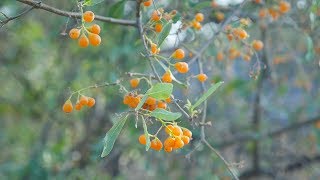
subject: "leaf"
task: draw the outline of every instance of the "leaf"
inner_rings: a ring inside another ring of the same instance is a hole
[[[177,13],[172,19],[172,20],[174,24],[180,20],[181,19],[181,15],[178,11]]]
[[[179,112],[172,112],[162,109],[158,108],[156,109],[150,113],[150,116],[160,119],[169,121],[173,121],[181,117],[182,114]]]
[[[160,34],[159,33],[158,42],[158,47],[162,46],[161,45],[169,34],[172,26],[172,23],[167,23],[164,27]]]
[[[146,92],[146,96],[147,95],[154,98],[158,100],[164,100],[168,98],[169,98],[172,93],[173,89],[173,85],[170,83],[157,83]]]
[[[143,117],[142,115],[142,117],[143,119],[142,119],[144,131],[144,134],[146,138],[146,151],[148,151],[150,147],[151,144],[150,141],[149,133],[148,132],[146,123],[144,118]]]
[[[212,6],[211,5],[211,1],[206,1],[204,2],[198,3],[192,8],[195,10],[200,10],[204,8]]]
[[[104,138],[104,146],[103,151],[101,155],[101,157],[105,157],[106,156],[110,153],[113,148],[115,142],[123,127],[127,119],[128,115],[127,113],[125,116],[121,116],[108,132],[107,132],[105,137]]]
[[[199,99],[191,108],[192,111],[207,99],[208,99],[208,97],[218,89],[224,82],[222,81],[219,82],[211,86]]]
[[[85,0],[84,6],[93,6],[102,2],[106,0]]]
[[[118,18],[122,17],[124,13],[124,8],[126,1],[124,0],[122,0],[118,2],[111,6],[110,10],[109,11],[109,16],[113,17]]]
[[[135,111],[136,111],[140,110],[143,105],[147,99],[148,96],[146,95],[144,95],[135,109]]]
[[[312,60],[314,56],[314,53],[313,42],[310,36],[307,35],[307,40],[306,38],[307,42],[307,52],[305,56],[305,59],[308,61]]]

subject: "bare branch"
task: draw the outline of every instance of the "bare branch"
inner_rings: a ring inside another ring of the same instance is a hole
[[[25,4],[32,6],[35,8],[40,9],[42,9],[46,11],[51,12],[58,15],[63,16],[76,18],[81,19],[82,17],[81,13],[77,13],[73,12],[65,11],[50,6],[41,2],[36,1],[32,0],[16,0],[18,1]],[[136,26],[136,22],[132,20],[117,19],[115,18],[108,17],[96,15],[94,19],[103,22],[104,22],[116,24],[130,26]]]
[[[2,27],[9,22],[22,16],[26,14],[32,10],[33,8],[34,10],[34,6],[33,6],[29,8],[17,15],[13,17],[9,17],[5,14],[2,12],[0,12],[6,19],[2,21],[0,19],[0,28]]]

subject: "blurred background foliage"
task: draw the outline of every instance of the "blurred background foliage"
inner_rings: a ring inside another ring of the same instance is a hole
[[[102,138],[111,127],[116,115],[128,109],[122,104],[123,93],[116,87],[110,87],[88,91],[86,95],[94,97],[97,102],[94,108],[71,114],[62,114],[61,107],[70,91],[105,82],[113,82],[120,78],[126,78],[124,72],[133,72],[150,73],[147,61],[140,55],[143,50],[136,28],[98,22],[101,27],[102,44],[97,48],[90,47],[85,49],[79,48],[76,42],[69,39],[65,32],[76,25],[77,20],[60,16],[41,10],[34,10],[24,16],[8,23],[0,29],[0,81],[2,85],[0,96],[0,143],[1,147],[0,160],[0,179],[189,179],[231,179],[221,160],[204,147],[200,147],[189,160],[184,157],[199,140],[199,128],[193,127],[186,120],[181,119],[183,126],[193,129],[194,139],[190,145],[178,152],[167,154],[163,152],[145,151],[143,146],[138,144],[138,136],[143,133],[141,123],[136,130],[133,116],[127,123],[109,156],[101,160]],[[320,108],[319,37],[319,2],[312,0],[291,1],[292,11],[275,22],[260,22],[257,16],[260,5],[248,5],[242,12],[253,19],[252,25],[247,29],[251,39],[265,39],[266,55],[269,66],[269,74],[260,93],[260,104],[262,111],[260,130],[255,136],[310,119],[319,117]],[[212,127],[206,127],[206,135],[209,142],[219,149],[229,162],[243,162],[243,167],[238,168],[239,173],[245,172],[252,167],[252,141],[247,141],[225,147],[224,142],[252,132],[252,117],[254,109],[254,99],[257,93],[258,80],[249,76],[265,66],[262,62],[259,67],[255,58],[248,62],[238,59],[231,61],[226,58],[220,62],[215,59],[216,53],[230,46],[222,34],[220,40],[215,42],[206,52],[203,61],[211,83],[221,80],[225,81],[225,85],[209,100],[207,121],[212,121]],[[295,171],[278,173],[278,169],[303,158],[320,157],[320,125],[311,123],[311,126],[305,126],[273,138],[266,138],[260,141],[260,167],[274,172],[279,179],[317,179],[320,175],[319,164],[313,162]],[[188,18],[201,11],[209,18],[213,13],[209,1],[194,1],[184,0],[178,1],[162,0],[156,2],[167,11],[176,9]],[[135,19],[135,1],[125,1],[121,4],[110,0],[91,8],[96,14],[127,19]],[[212,35],[210,27],[217,27],[216,23],[210,23],[207,18],[203,28],[200,32],[188,31],[186,40],[189,47],[197,49]],[[194,102],[200,92],[200,85],[195,79],[190,79],[191,87],[187,89],[175,88],[175,97],[184,101],[188,98]],[[0,2],[0,11],[10,16],[17,14],[27,6],[15,1],[5,0]],[[42,1],[63,10],[77,11],[76,1]],[[167,41],[163,48],[164,52],[172,53],[172,42]],[[195,75],[199,70],[192,66],[190,74]],[[144,9],[146,20],[151,10]],[[261,25],[266,33],[265,38],[261,34]],[[177,76],[182,80],[186,76]]]

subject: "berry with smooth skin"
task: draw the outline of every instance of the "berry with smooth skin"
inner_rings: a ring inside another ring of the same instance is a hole
[[[88,97],[87,107],[88,106],[89,107],[93,107],[95,104],[95,99],[91,97]]]
[[[140,80],[141,79],[135,78],[130,80],[130,84],[132,88],[136,88],[139,84]]]
[[[174,63],[175,68],[178,72],[183,74],[188,72],[189,70],[188,64],[184,62],[179,62],[175,64]]]
[[[173,135],[177,136],[181,136],[183,133],[182,129],[178,126],[176,125],[174,126],[173,127],[172,131]]]
[[[83,95],[82,94],[79,100],[79,103],[82,105],[87,105],[88,103],[88,97],[87,97]]]
[[[167,71],[163,74],[162,79],[162,81],[167,83],[171,83],[172,81],[172,76],[170,72],[171,71]]]
[[[69,31],[69,35],[71,39],[78,39],[80,35],[81,30],[76,28],[74,28]]]
[[[202,73],[197,75],[197,79],[201,82],[202,82],[206,81],[208,77],[207,76],[206,74]]]
[[[71,113],[73,111],[73,107],[72,103],[70,99],[69,99],[64,103],[63,108],[62,108],[65,113]]]
[[[95,16],[93,12],[91,11],[86,11],[83,15],[83,20],[86,22],[92,22],[94,20]]]
[[[172,55],[172,57],[178,60],[180,60],[184,58],[185,57],[185,53],[183,49],[177,49]]]
[[[259,51],[263,49],[263,45],[264,46],[262,41],[258,40],[254,40],[252,43],[252,47],[257,51]]]
[[[78,40],[78,45],[83,48],[87,47],[89,44],[89,40],[85,34],[82,34]]]
[[[92,46],[99,46],[101,42],[101,38],[98,34],[90,33],[89,32],[89,36],[87,37],[89,37],[89,41]]]
[[[197,13],[195,16],[195,20],[199,22],[202,22],[204,19],[204,15],[201,13]]]
[[[162,27],[163,28],[161,23],[157,23],[154,28],[157,33],[160,33],[162,31]]]
[[[152,0],[148,0],[148,1],[143,2],[143,4],[145,7],[149,7],[152,3]]]
[[[146,136],[143,134],[139,136],[139,143],[143,145],[146,145]]]
[[[88,31],[95,34],[100,34],[101,29],[99,25],[95,24],[94,24],[88,28]]]
[[[189,130],[185,128],[183,130],[183,135],[188,137],[191,138],[192,138],[192,132]]]
[[[75,106],[75,109],[79,111],[80,109],[81,111],[82,106],[78,101]]]
[[[167,108],[167,104],[165,102],[159,101],[157,104],[157,108],[166,109]]]
[[[151,15],[151,20],[155,21],[159,21],[161,18],[161,13],[159,11],[155,10],[154,10]]]

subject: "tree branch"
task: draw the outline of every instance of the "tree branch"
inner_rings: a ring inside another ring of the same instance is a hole
[[[25,4],[32,6],[35,8],[44,10],[61,16],[70,17],[81,19],[82,18],[82,14],[80,13],[64,11],[48,5],[38,1],[30,0],[16,0],[18,1]],[[96,15],[94,19],[103,22],[104,22],[116,24],[130,26],[136,26],[136,22],[132,20],[117,19],[115,18],[108,17]]]
[[[12,20],[16,19],[26,14],[32,10],[33,8],[34,10],[34,6],[33,6],[29,8],[17,15],[13,17],[9,17],[5,14],[1,12],[0,12],[6,19],[1,21],[0,19],[0,28],[1,28],[6,24]]]

